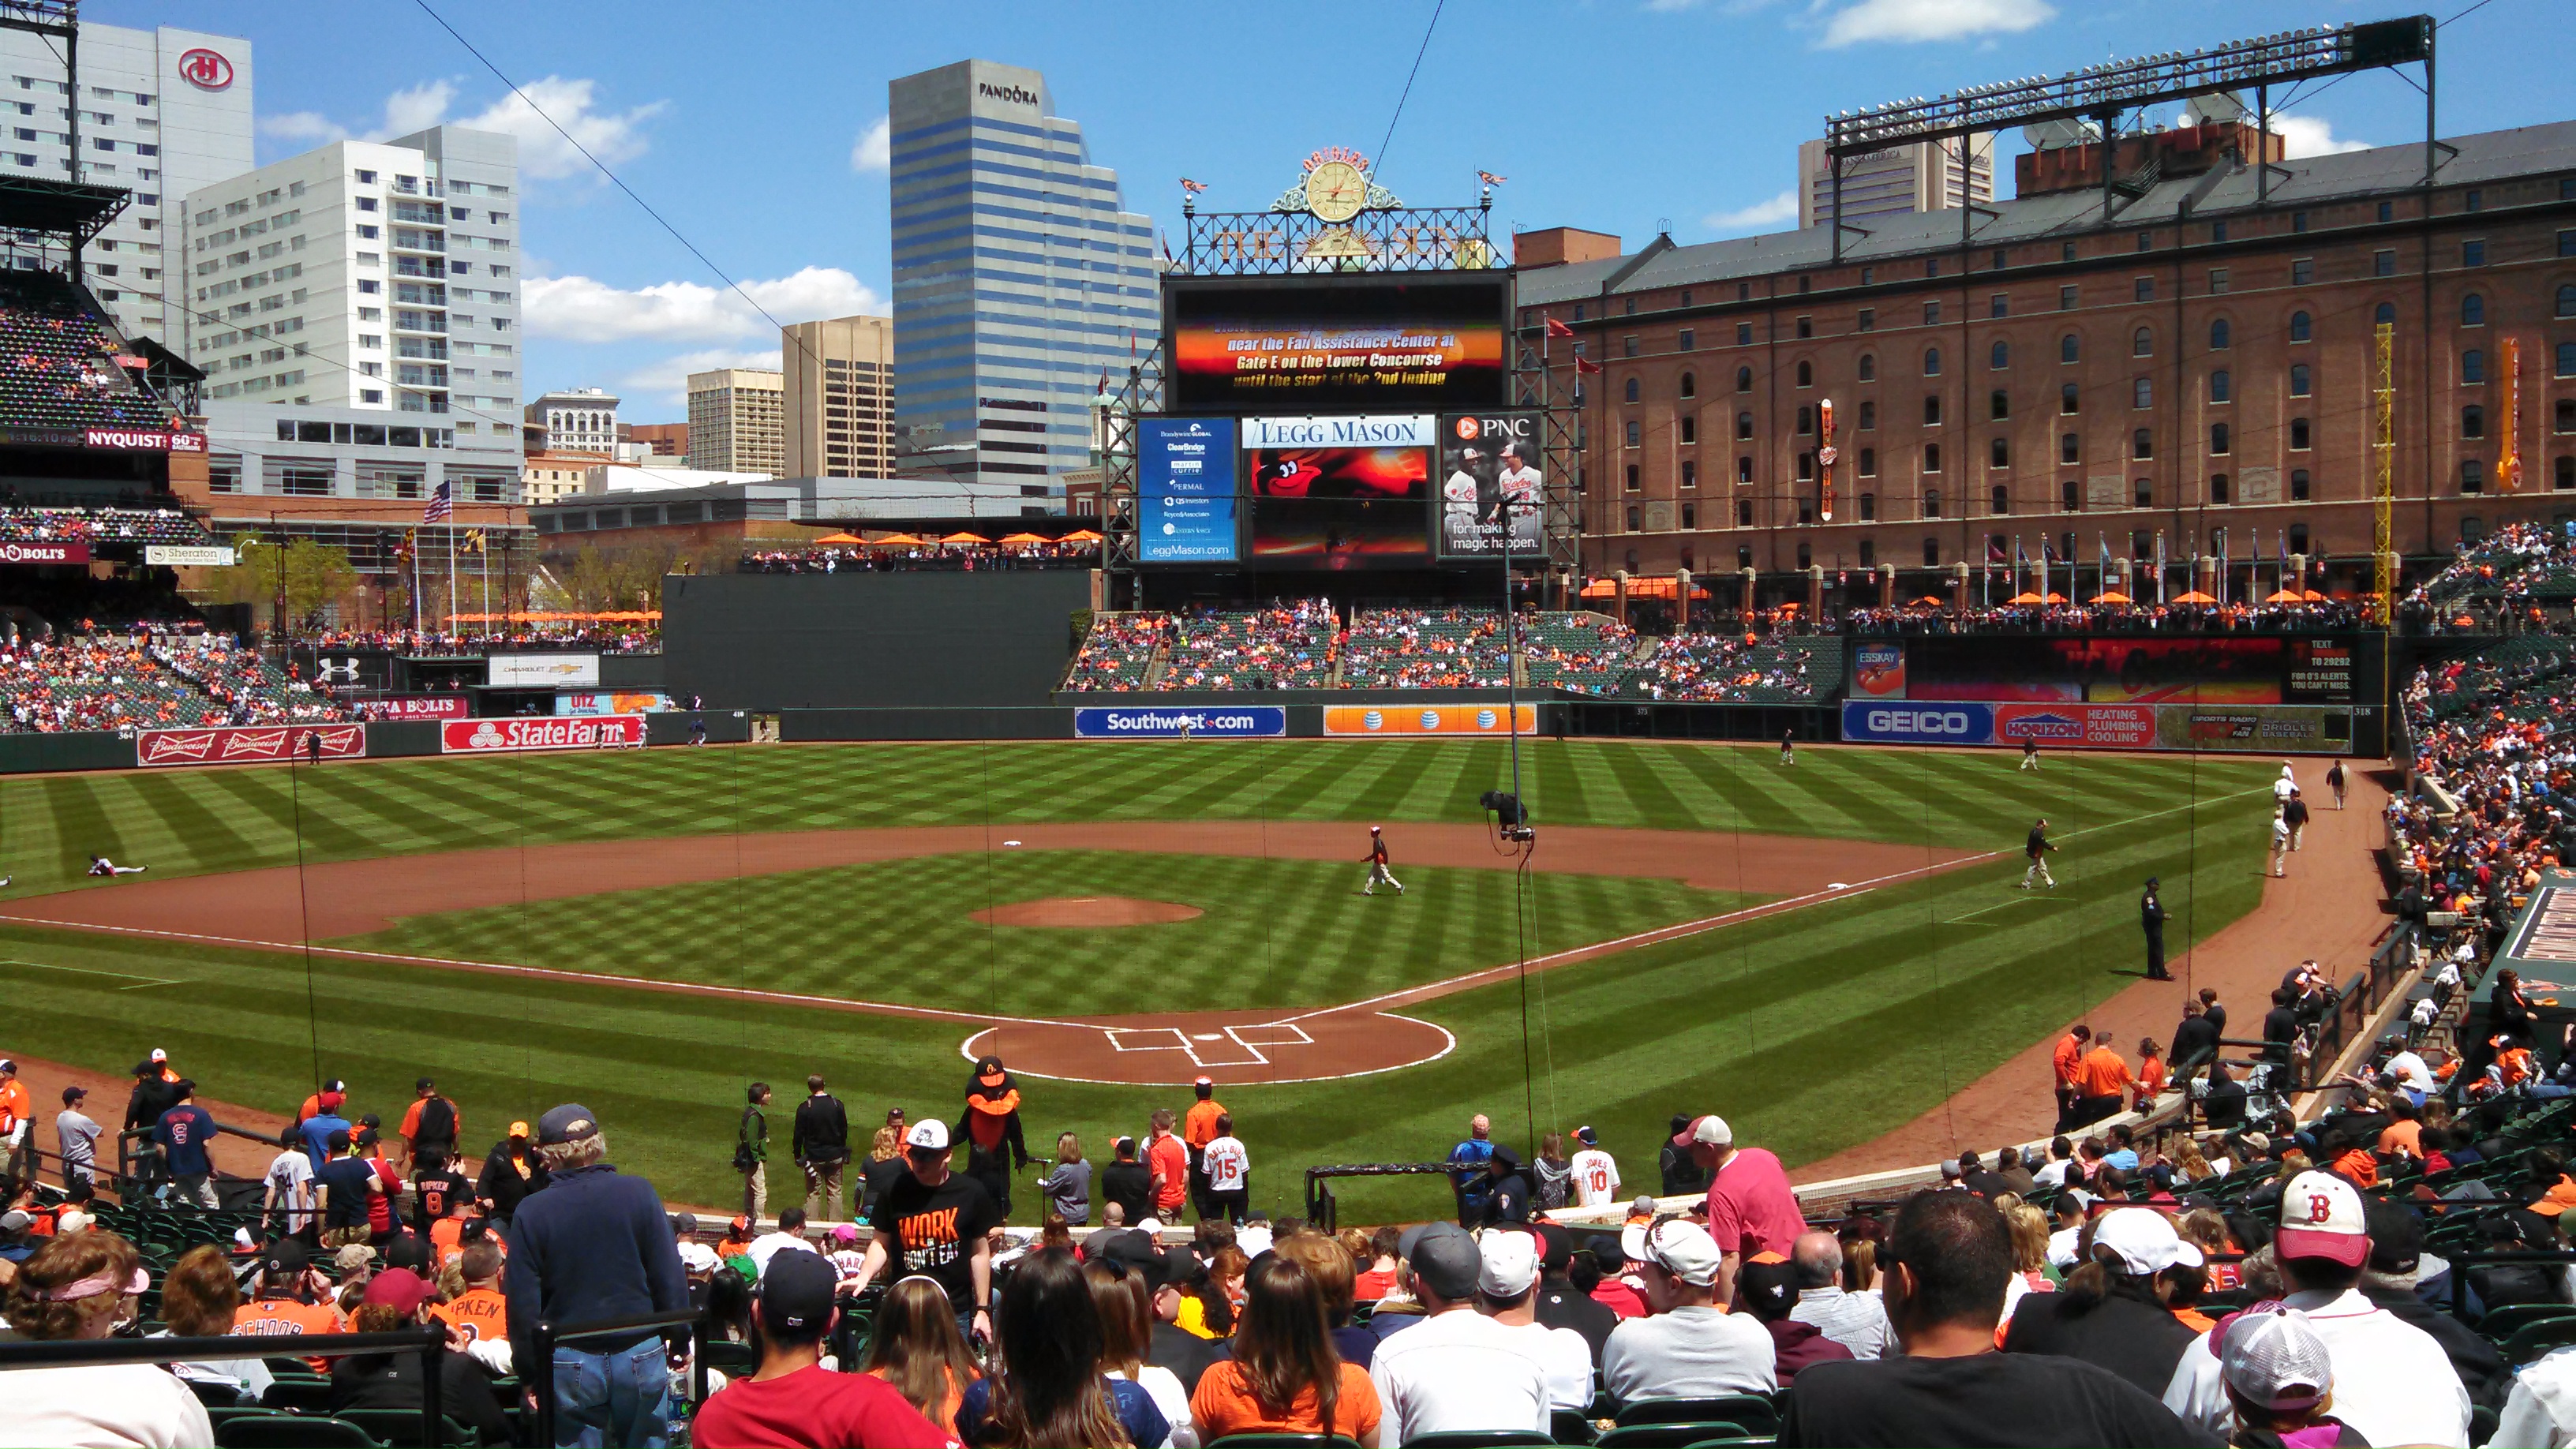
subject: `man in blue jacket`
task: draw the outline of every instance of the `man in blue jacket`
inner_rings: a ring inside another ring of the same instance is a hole
[[[599,1125],[586,1107],[567,1103],[546,1112],[538,1122],[537,1149],[550,1174],[549,1187],[521,1202],[508,1230],[507,1323],[515,1364],[532,1384],[536,1328],[541,1320],[562,1326],[688,1309],[689,1291],[663,1204],[648,1180],[622,1175],[604,1161],[608,1150]],[[660,1330],[559,1343],[552,1351],[556,1416],[555,1445],[595,1449],[607,1445],[660,1449],[669,1439],[669,1363]]]

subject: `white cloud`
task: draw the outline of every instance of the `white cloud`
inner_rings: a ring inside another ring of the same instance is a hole
[[[859,173],[884,172],[890,170],[890,117],[879,117],[856,140],[850,158],[852,170]]]
[[[780,350],[754,351],[718,348],[686,352],[665,357],[639,368],[619,379],[622,397],[652,399],[685,408],[687,375],[724,368],[780,369],[782,363]]]
[[[1723,233],[1763,231],[1794,225],[1799,215],[1798,195],[1794,188],[1738,210],[1712,214],[1703,219],[1703,224],[1710,230]]]
[[[2272,130],[2282,136],[2286,157],[2292,159],[2367,150],[2371,143],[2358,140],[2336,138],[2332,133],[2331,121],[2320,117],[2274,115],[2271,119]]]
[[[258,128],[262,134],[285,141],[319,145],[346,138],[349,133],[346,128],[317,112],[305,111],[263,117],[258,120]]]
[[[732,290],[683,280],[627,290],[580,275],[529,278],[522,287],[529,331],[539,337],[589,343],[650,339],[668,342],[709,342],[756,337],[772,331],[769,322]],[[745,281],[742,290],[783,324],[885,310],[885,303],[845,269],[809,267],[782,279]]]
[[[387,98],[384,108],[385,122],[383,129],[370,139],[384,139],[413,133],[438,124],[443,118],[456,93],[453,81],[439,79],[396,92]]]
[[[1831,14],[1822,43],[1828,49],[1869,41],[1916,42],[1950,40],[1979,35],[2027,31],[2055,17],[2057,11],[2045,0],[1860,0]]]

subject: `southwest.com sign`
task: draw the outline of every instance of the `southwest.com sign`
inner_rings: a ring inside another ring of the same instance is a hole
[[[1286,735],[1286,714],[1283,706],[1251,706],[1212,710],[1146,708],[1088,707],[1075,710],[1074,726],[1076,738],[1280,737]]]

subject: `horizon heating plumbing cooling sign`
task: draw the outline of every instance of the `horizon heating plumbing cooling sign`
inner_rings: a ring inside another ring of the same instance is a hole
[[[1213,709],[1086,707],[1075,710],[1075,737],[1085,739],[1210,737],[1233,738],[1280,737],[1286,734],[1286,708],[1279,706],[1243,706]]]

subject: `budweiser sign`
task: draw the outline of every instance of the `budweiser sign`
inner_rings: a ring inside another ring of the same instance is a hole
[[[149,730],[137,734],[137,763],[145,767],[290,760],[308,755],[312,741],[319,741],[321,755],[338,759],[365,755],[365,726],[355,723],[308,726],[230,727],[180,730]]]
[[[47,564],[86,563],[91,560],[91,549],[87,543],[50,543],[0,542],[0,564]]]
[[[442,725],[442,751],[450,753],[502,752],[521,750],[557,750],[642,745],[645,740],[645,718],[640,715],[615,715],[594,717],[449,720]]]
[[[85,431],[84,440],[87,447],[133,451],[154,451],[180,453],[203,453],[207,447],[205,435],[192,432],[173,432],[92,428]]]

